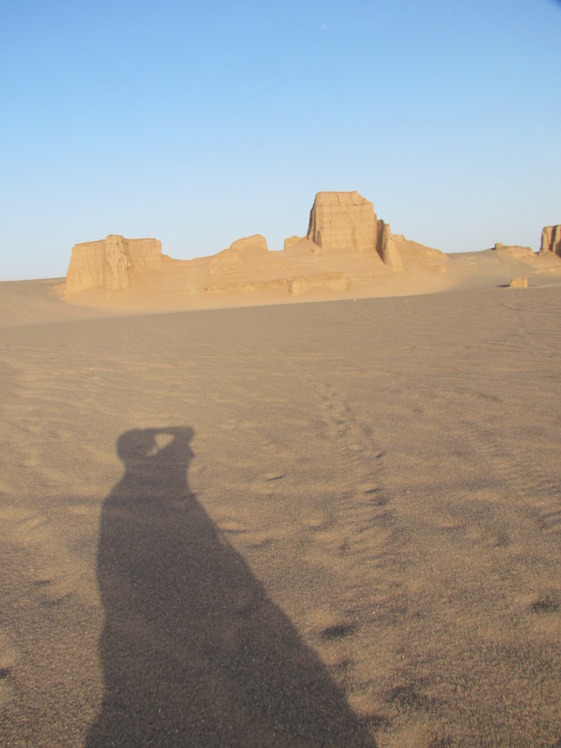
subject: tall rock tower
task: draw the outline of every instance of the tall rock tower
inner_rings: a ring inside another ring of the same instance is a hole
[[[325,252],[334,251],[377,252],[385,265],[396,271],[403,270],[401,258],[392,236],[389,225],[377,219],[373,204],[356,191],[348,192],[321,192],[317,193],[311,210],[307,238],[311,240]]]
[[[355,191],[350,192],[321,192],[317,193],[311,210],[307,238],[312,240],[316,244],[326,251],[339,250],[371,251],[375,249],[377,238],[377,220],[372,203]]]
[[[540,253],[551,252],[561,257],[561,225],[545,226],[542,231],[541,240]]]

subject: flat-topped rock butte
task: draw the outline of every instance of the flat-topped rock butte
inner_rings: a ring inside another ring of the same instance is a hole
[[[176,260],[162,253],[161,243],[155,238],[132,239],[112,234],[101,240],[77,244],[73,248],[62,297],[73,304],[134,306],[150,297],[152,306],[189,308],[199,306],[282,302],[296,299],[349,298],[427,293],[477,281],[478,272],[490,276],[497,285],[510,285],[514,278],[529,277],[529,285],[542,285],[561,270],[561,226],[550,226],[543,229],[539,253],[527,247],[496,244],[492,250],[451,255],[393,234],[389,224],[377,217],[372,203],[355,191],[341,192],[317,192],[310,213],[306,236],[293,235],[285,240],[283,251],[270,251],[265,237],[259,234],[238,239],[217,254],[192,260]]]
[[[73,293],[92,288],[101,288],[120,291],[128,289],[134,284],[135,275],[143,270],[156,271],[160,268],[162,259],[161,242],[155,239],[126,239],[119,235],[109,235],[103,240],[78,244],[73,248],[70,265],[66,277],[66,293]]]
[[[342,250],[371,252],[376,251],[385,265],[398,272],[403,270],[400,254],[392,236],[390,226],[381,220],[377,220],[373,204],[355,191],[350,192],[321,192],[317,194],[311,211],[307,239],[312,241],[325,252]]]

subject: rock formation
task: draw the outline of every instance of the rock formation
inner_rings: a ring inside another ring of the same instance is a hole
[[[286,250],[298,244],[304,238],[297,235],[292,235],[294,236],[289,237],[284,240],[283,249]]]
[[[268,252],[268,247],[266,239],[262,234],[256,234],[248,237],[241,238],[233,242],[229,247],[229,251],[236,251],[257,250],[263,252]]]
[[[392,238],[390,227],[382,221],[378,221],[372,203],[355,191],[350,192],[317,192],[310,214],[307,238],[317,245],[325,252],[334,251],[377,252],[384,264],[396,271],[402,271],[403,267],[398,248]]]
[[[506,255],[518,259],[532,259],[535,257],[535,253],[531,247],[519,245],[508,245],[498,242],[494,244],[493,250],[500,254]]]
[[[540,253],[551,252],[561,258],[561,225],[554,225],[552,226],[548,226],[543,228],[541,236],[541,240]]]
[[[241,238],[233,242],[228,249],[221,251],[210,259],[209,270],[210,275],[226,271],[236,271],[242,268],[244,260],[249,261],[257,256],[266,257],[268,253],[268,245],[265,237],[259,234]]]
[[[73,248],[66,278],[65,293],[69,296],[92,288],[112,292],[136,288],[142,294],[148,289],[183,290],[190,295],[199,292],[283,290],[295,297],[317,288],[340,292],[355,288],[362,295],[375,278],[388,278],[388,271],[399,272],[410,271],[420,265],[445,273],[447,258],[441,253],[392,234],[389,224],[377,219],[372,203],[355,191],[317,193],[310,213],[308,231],[305,237],[291,236],[284,241],[284,251],[269,252],[265,237],[259,234],[237,239],[226,249],[212,256],[189,260],[174,260],[162,254],[160,241],[153,239],[127,239],[119,235],[110,235],[102,240],[77,244]]]
[[[527,288],[528,286],[528,278],[526,277],[520,276],[522,277],[517,277],[511,280],[510,284],[509,285],[510,288]]]
[[[311,210],[307,238],[311,240],[324,251],[337,250],[371,251],[375,250],[377,241],[377,220],[372,203],[360,195],[355,191],[350,192],[321,192],[317,193]]]
[[[377,247],[377,251],[385,265],[395,271],[399,272],[403,271],[403,265],[400,253],[397,247],[392,234],[390,226],[382,220],[378,220]]]
[[[350,280],[346,274],[342,272],[326,272],[326,273],[310,276],[299,276],[288,280],[288,290],[291,295],[296,296],[300,295],[313,288],[318,288],[339,291],[347,290],[350,286]]]
[[[218,284],[205,287],[206,292],[213,293],[235,292],[250,293],[257,291],[272,290],[287,292],[294,296],[298,296],[313,288],[318,288],[338,291],[347,290],[350,285],[350,280],[344,272],[327,272],[308,276],[299,276],[288,278],[277,278],[265,280],[257,280]]]
[[[155,239],[127,239],[119,235],[109,235],[103,240],[78,244],[73,247],[69,266],[66,277],[66,293],[74,293],[93,288],[100,288],[108,290],[127,290],[133,285],[135,276],[144,271],[154,271],[160,269],[162,260],[161,242]]]

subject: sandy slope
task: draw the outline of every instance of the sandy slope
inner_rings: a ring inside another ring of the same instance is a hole
[[[560,460],[561,294],[551,273],[542,287],[517,290],[500,288],[505,269],[458,270],[459,288],[438,294],[153,315],[118,316],[62,304],[48,282],[0,284],[0,393],[2,444],[0,476],[0,598],[0,745],[202,745],[555,746],[561,738],[561,539]]]
[[[51,323],[65,320],[93,318],[108,315],[102,308],[73,306],[65,303],[61,300],[64,286],[64,278],[26,281],[0,282],[0,328],[33,324]]]

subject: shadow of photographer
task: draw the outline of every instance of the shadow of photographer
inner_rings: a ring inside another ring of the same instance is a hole
[[[219,533],[187,484],[193,431],[187,427],[128,431],[119,437],[116,449],[125,466],[125,474],[105,501],[101,517],[97,570],[105,621],[100,646],[105,692],[100,714],[88,733],[87,748],[106,746],[374,746],[374,742],[315,653],[303,643],[289,619],[269,598],[240,554]]]

